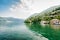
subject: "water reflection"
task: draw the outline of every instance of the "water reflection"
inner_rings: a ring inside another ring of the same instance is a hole
[[[27,28],[29,26],[25,27],[27,26],[23,23],[19,23],[17,24],[15,22],[9,23],[9,26],[8,23],[4,25],[1,25],[0,28],[0,40],[45,40],[43,39],[48,40],[45,38],[41,36],[43,35],[37,34],[36,34],[31,31]],[[31,24],[30,23],[30,25],[31,25]]]
[[[60,25],[51,25],[52,28],[58,30],[60,29]]]
[[[42,25],[38,23],[34,24],[25,24],[30,27],[28,27],[28,28],[33,31],[43,35],[45,37],[49,39],[50,40],[60,40],[60,25],[52,25],[48,24]]]

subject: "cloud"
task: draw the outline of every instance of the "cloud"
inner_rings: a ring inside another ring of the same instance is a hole
[[[31,1],[25,0],[21,0],[21,4],[15,5],[17,6],[12,5],[11,9],[10,7],[10,11],[13,15],[14,14],[15,17],[22,18],[26,18],[30,15],[31,11],[30,5],[31,7],[31,4],[32,6]],[[26,17],[26,15],[27,15],[27,16]]]
[[[39,13],[43,11],[44,10],[45,10],[50,7],[52,6],[59,5],[60,4],[60,0],[56,1],[58,0],[20,0],[19,4],[17,1],[16,4],[18,5],[13,5],[15,4],[11,5],[11,8],[10,6],[9,10],[4,16],[8,16],[20,18],[25,19],[29,17],[31,15],[35,13]],[[7,14],[8,15],[6,15],[6,14]]]
[[[12,5],[16,5],[21,2],[19,1],[21,0],[0,0],[0,12],[2,12],[8,10],[11,6]]]

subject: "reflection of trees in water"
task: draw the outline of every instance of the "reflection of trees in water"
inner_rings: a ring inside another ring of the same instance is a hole
[[[42,25],[35,23],[37,24],[33,24],[29,23],[31,24],[26,24],[27,27],[31,30],[43,35],[45,37],[49,39],[50,40],[60,40],[60,29],[53,29],[56,28],[59,26],[49,25],[50,24],[43,26]]]

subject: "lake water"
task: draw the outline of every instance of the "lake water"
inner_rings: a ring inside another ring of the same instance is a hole
[[[26,26],[30,26],[28,28],[34,32],[35,32],[42,35],[49,40],[60,40],[60,25],[56,25],[44,24],[43,25],[38,23],[34,24],[29,23],[31,24],[26,24]]]
[[[6,22],[8,23],[3,24],[5,23],[0,24],[0,40],[60,40],[60,25],[56,25],[44,24],[43,25],[38,23],[33,24],[35,23],[29,23],[25,24],[24,22],[19,23],[21,22]]]
[[[22,22],[22,23],[15,23],[14,21],[13,23],[7,23],[7,24],[5,23],[5,24],[0,24],[0,40],[49,40],[41,35],[41,34],[38,33],[38,32],[41,32],[39,30],[41,29],[43,31],[41,28],[38,28],[38,26],[30,25],[30,26],[28,26],[28,24],[25,24]],[[34,32],[34,31],[38,31],[38,32]],[[37,28],[35,29],[36,26]],[[35,30],[33,31],[33,30]],[[38,24],[37,25],[38,25]],[[28,27],[29,27],[29,28]],[[34,28],[33,27],[34,27]]]

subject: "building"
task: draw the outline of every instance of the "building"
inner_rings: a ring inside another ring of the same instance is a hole
[[[56,25],[60,25],[60,20],[58,19],[52,19],[50,22],[50,24]]]

